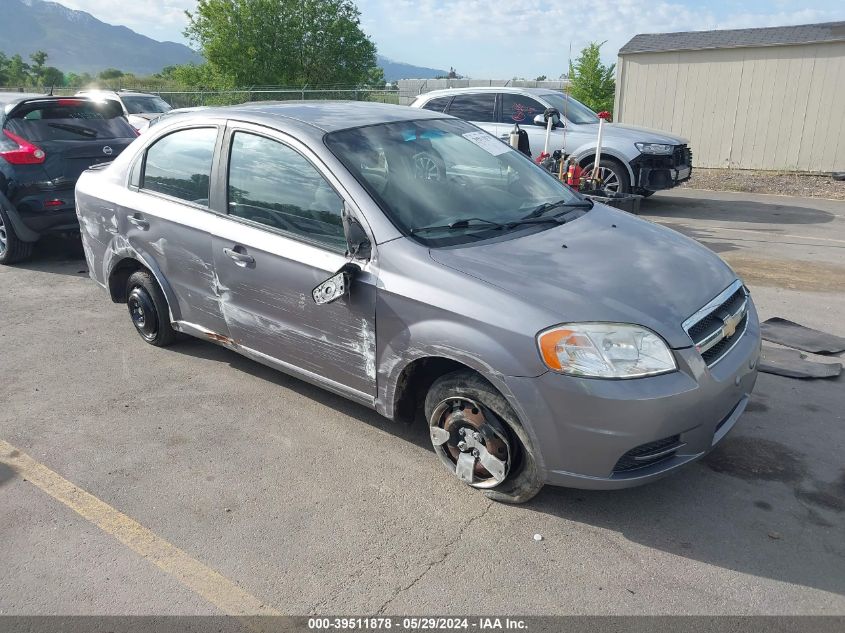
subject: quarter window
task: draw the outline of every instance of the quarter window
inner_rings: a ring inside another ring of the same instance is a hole
[[[455,96],[448,110],[448,114],[464,120],[475,122],[494,122],[495,104],[495,93],[490,92],[481,94],[460,94]]]
[[[236,132],[233,138],[229,166],[228,193],[228,210],[230,215],[254,221],[310,241],[315,241],[334,250],[345,251],[346,241],[342,221],[343,201],[311,163],[293,149],[279,142],[250,133]]]
[[[422,107],[424,109],[433,111],[438,112],[444,112],[452,97],[450,95],[445,97],[440,97],[432,99],[425,103]]]
[[[535,116],[544,114],[546,108],[536,100],[519,94],[502,93],[502,113],[501,120],[505,123],[533,124],[533,120]]]
[[[175,132],[164,137],[154,143],[147,151],[141,188],[161,193],[204,206],[208,206],[210,176],[217,136],[217,128],[194,128]]]

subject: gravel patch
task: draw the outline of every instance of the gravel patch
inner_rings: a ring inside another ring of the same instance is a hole
[[[830,199],[845,200],[845,181],[836,181],[828,174],[813,174],[787,173],[765,171],[694,168],[692,178],[681,187],[718,191],[732,191]]]

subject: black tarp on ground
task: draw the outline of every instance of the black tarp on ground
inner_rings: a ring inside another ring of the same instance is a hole
[[[775,317],[767,320],[761,324],[761,333],[764,340],[813,353],[822,354],[835,354],[845,351],[845,338],[821,332],[779,317]]]
[[[829,378],[838,376],[842,368],[841,363],[822,363],[806,360],[801,352],[796,350],[780,348],[764,345],[758,365],[759,371],[793,378]]]

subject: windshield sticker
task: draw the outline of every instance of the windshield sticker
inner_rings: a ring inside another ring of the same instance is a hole
[[[498,156],[512,149],[510,146],[500,141],[495,137],[483,131],[464,133],[462,136],[483,149],[493,156]]]

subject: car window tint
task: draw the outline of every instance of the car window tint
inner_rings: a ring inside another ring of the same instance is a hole
[[[228,187],[228,208],[231,215],[251,220],[326,246],[334,250],[345,251],[346,243],[342,220],[343,201],[310,162],[294,150],[279,142],[249,133],[236,132],[233,139],[230,157]]]
[[[535,116],[543,114],[546,108],[536,100],[523,95],[504,93],[502,96],[502,109],[501,122],[508,123],[532,124]]]
[[[452,97],[450,95],[445,97],[440,97],[432,99],[425,103],[422,107],[424,109],[439,112],[444,112],[445,109]]]
[[[86,100],[70,98],[51,101],[37,101],[19,106],[8,120],[6,128],[13,133],[33,142],[53,141],[78,141],[115,138],[135,138],[137,135],[124,117],[119,104],[99,103]]]
[[[164,137],[154,143],[147,151],[142,183],[144,189],[158,192],[198,204],[208,206],[210,175],[217,135],[217,128],[194,128],[175,132]]]
[[[468,121],[485,122],[494,122],[495,93],[484,93],[482,94],[460,94],[455,96],[448,110],[448,114]]]

